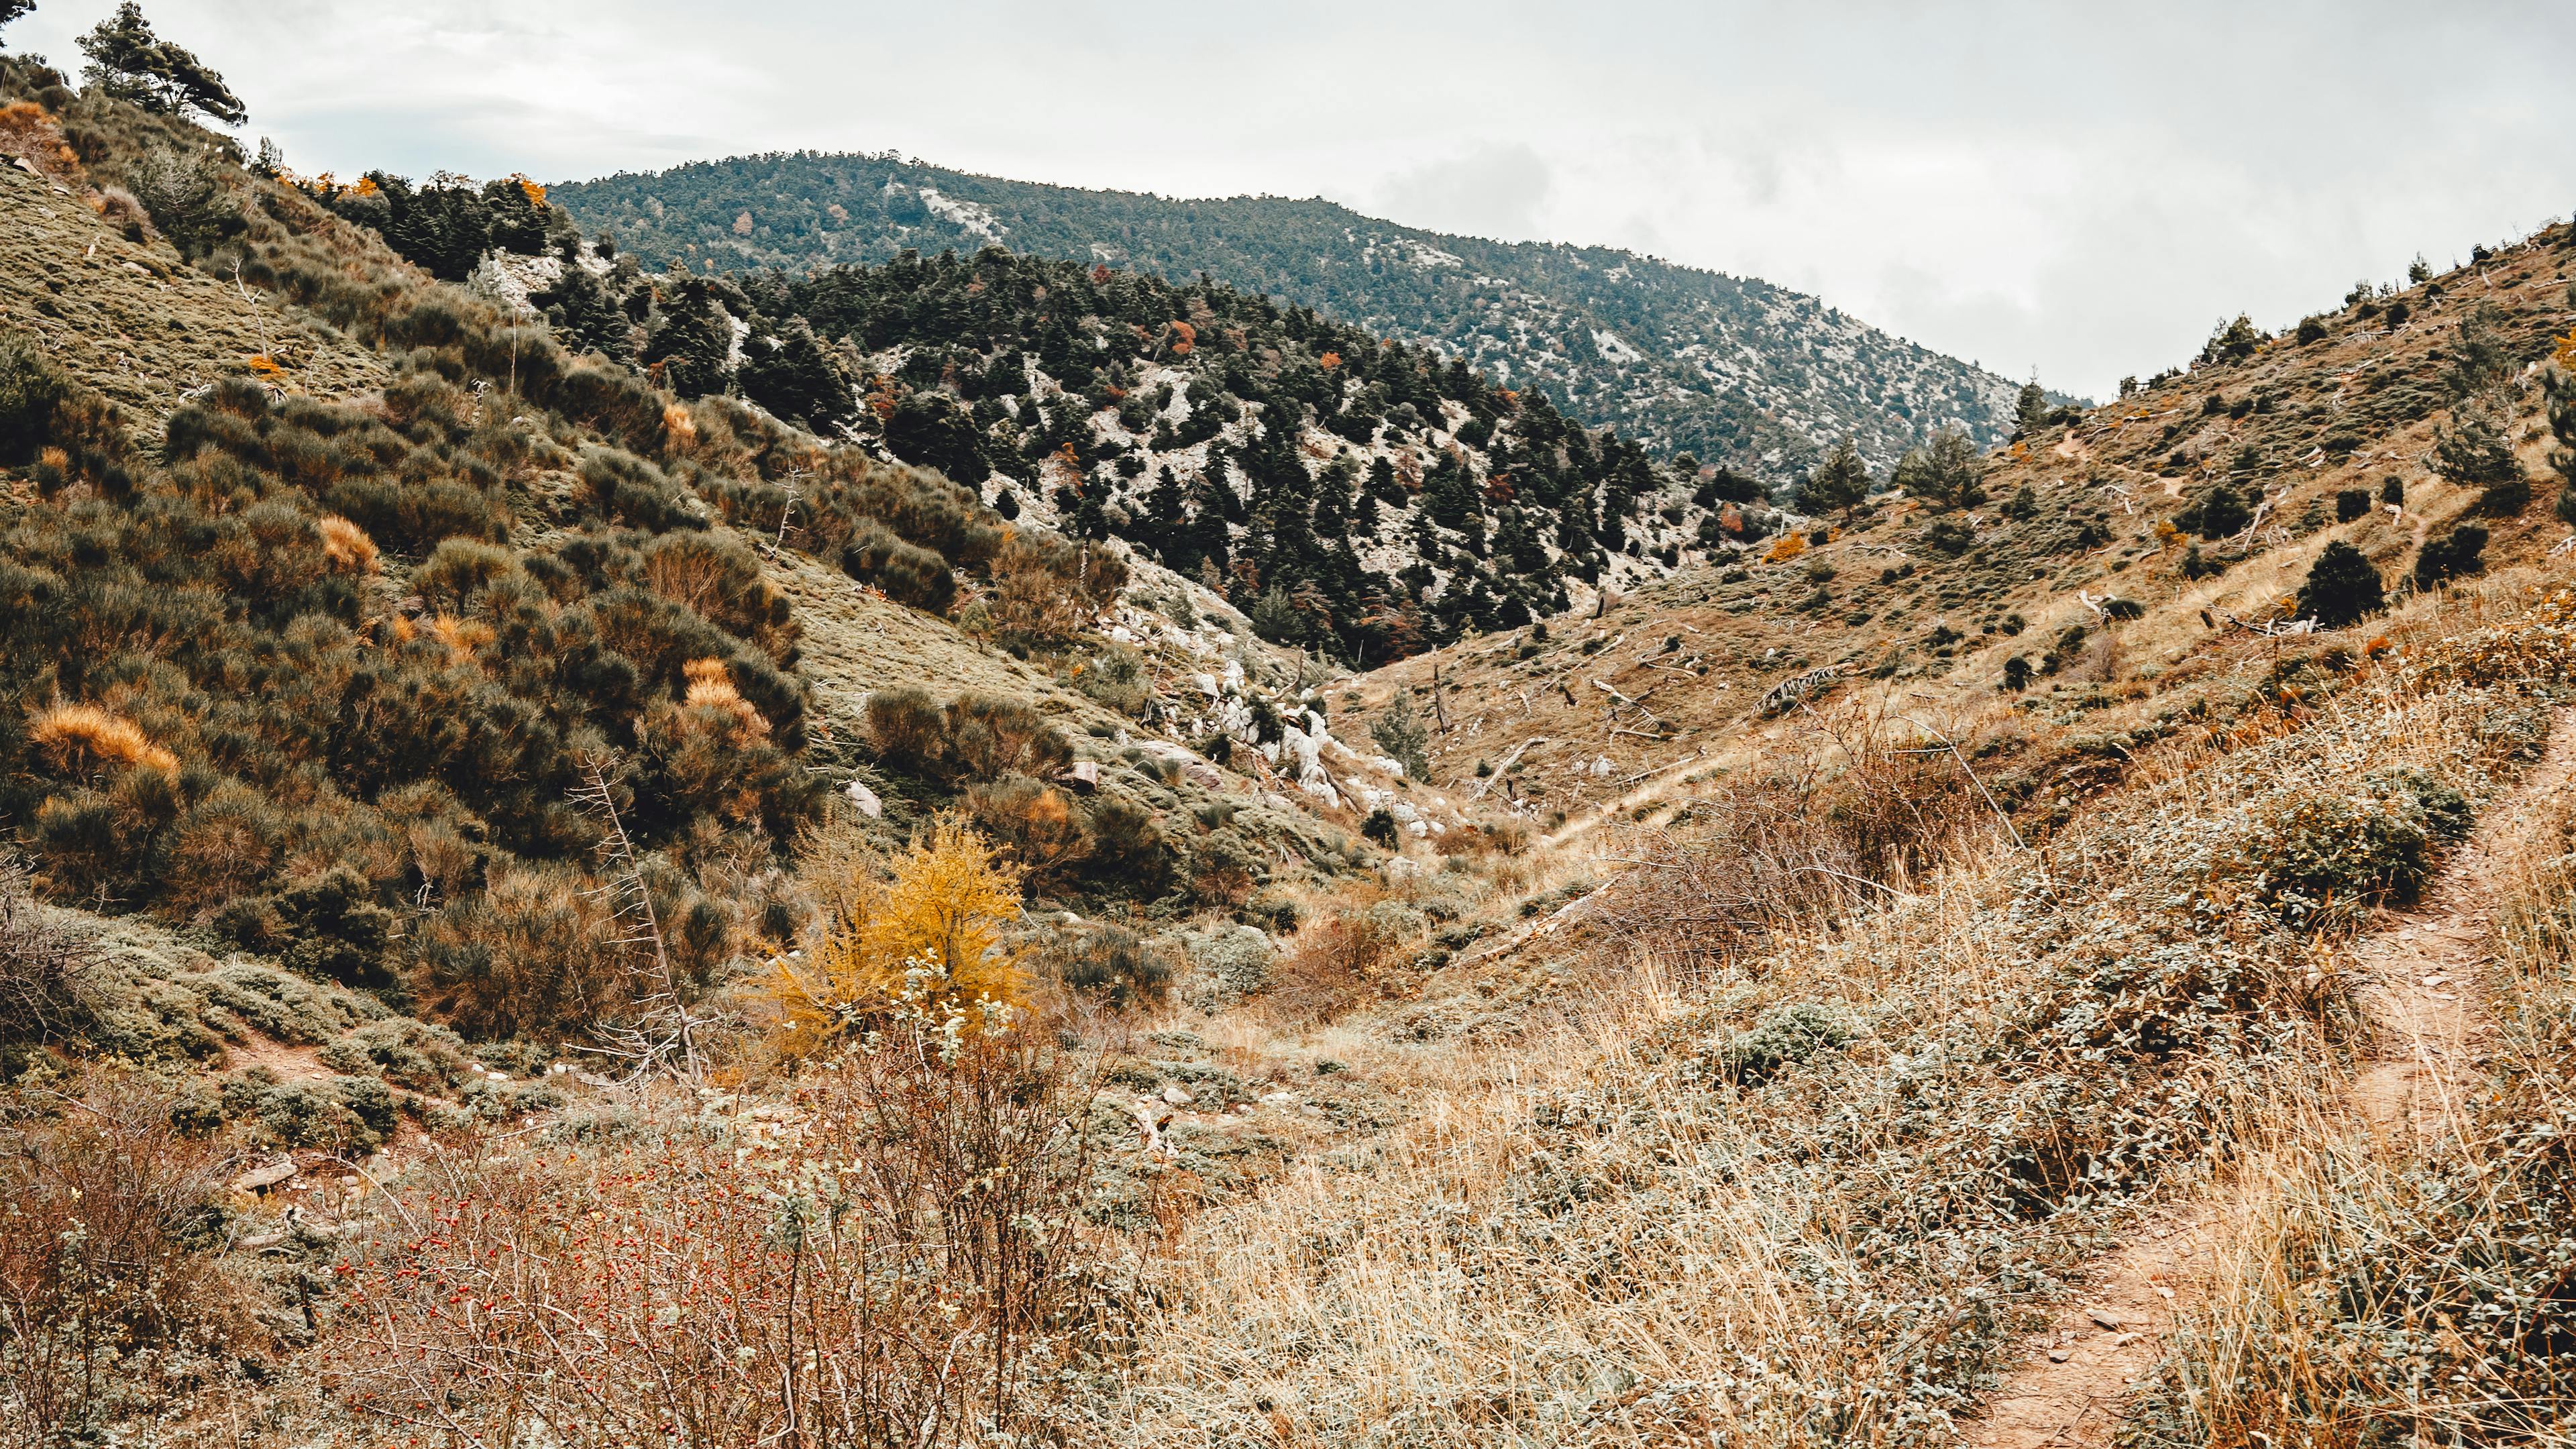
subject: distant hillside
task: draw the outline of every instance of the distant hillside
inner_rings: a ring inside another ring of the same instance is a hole
[[[1461,361],[1226,285],[987,249],[791,273],[646,272],[633,253],[583,241],[566,215],[514,181],[417,187],[379,171],[357,187],[301,182],[310,197],[376,232],[404,257],[536,317],[574,348],[622,362],[686,398],[735,393],[782,419],[895,461],[936,469],[1011,520],[1044,524],[1087,542],[1119,538],[1241,608],[1267,641],[1376,664],[1470,632],[1515,627],[1668,574],[1690,555],[1723,558],[1779,525],[1756,478],[1571,423],[1543,395],[1506,388]],[[945,574],[859,548],[855,569],[907,603],[945,610],[954,591]]]
[[[903,251],[970,253],[996,243],[1023,255],[1111,264],[1184,280],[1197,275],[1278,297],[1369,330],[1462,356],[1505,386],[1541,393],[1568,415],[1664,453],[1684,451],[1781,480],[1804,470],[1823,446],[1848,433],[1880,468],[1951,421],[1989,445],[2011,432],[2017,386],[2002,377],[1878,331],[1816,299],[1783,288],[1598,247],[1501,243],[1397,227],[1325,201],[1246,197],[1195,201],[1008,181],[876,156],[796,153],[730,159],[550,187],[550,197],[584,225],[657,267],[673,258],[721,272],[888,261]]]

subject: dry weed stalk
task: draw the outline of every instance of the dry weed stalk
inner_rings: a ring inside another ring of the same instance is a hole
[[[650,882],[646,880],[641,859],[625,829],[605,763],[594,758],[584,763],[584,782],[573,794],[574,802],[602,820],[603,834],[598,849],[610,878],[597,892],[610,901],[613,918],[626,930],[613,946],[633,962],[629,972],[642,988],[631,993],[635,1017],[630,1024],[604,1024],[597,1028],[603,1044],[595,1049],[626,1063],[632,1075],[639,1079],[671,1070],[675,1061],[678,1074],[693,1087],[701,1082],[704,1065],[699,1036],[717,1017],[696,1011],[674,960]]]
[[[430,1230],[344,1272],[343,1334],[329,1350],[326,1383],[347,1405],[385,1423],[481,1444],[547,1442],[577,1449],[655,1442],[735,1449],[852,1444],[954,1445],[1032,1434],[1044,1421],[1037,1389],[1083,1333],[1086,1283],[1074,1258],[1089,1162],[1078,1092],[1030,1022],[998,1007],[977,1024],[923,988],[905,997],[904,1009],[775,1104],[758,1108],[716,1097],[607,1151],[562,1153],[471,1135],[448,1142],[417,1205]]]

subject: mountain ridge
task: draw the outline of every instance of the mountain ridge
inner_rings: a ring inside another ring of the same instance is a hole
[[[1034,256],[1159,272],[1178,281],[1199,273],[1465,360],[1509,386],[1540,391],[1570,416],[1664,452],[1686,451],[1779,481],[1796,475],[1845,434],[1879,467],[1953,422],[1982,444],[2001,442],[2012,430],[2018,384],[1865,324],[1819,299],[1765,282],[1601,246],[1488,240],[1402,226],[1327,200],[1253,196],[1193,199],[1009,180],[868,153],[772,152],[549,186],[548,195],[590,231],[610,231],[624,248],[657,266],[677,257],[697,271],[788,270],[998,244]]]

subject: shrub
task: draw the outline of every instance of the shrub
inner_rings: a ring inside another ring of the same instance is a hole
[[[391,1083],[421,1092],[446,1093],[466,1079],[468,1064],[463,1042],[451,1030],[403,1017],[368,1024],[323,1046],[317,1054],[324,1063],[349,1076],[372,1073]]]
[[[1115,1009],[1161,1001],[1167,990],[1173,968],[1162,953],[1122,926],[1104,924],[1059,934],[1047,946],[1039,959],[1064,986],[1103,999]]]
[[[1124,559],[1108,548],[1091,544],[1078,545],[1017,529],[1009,534],[992,564],[993,595],[990,607],[997,624],[1007,633],[1035,640],[1061,640],[1089,626],[1101,611],[1113,602],[1130,575]]]
[[[98,1012],[97,952],[91,940],[59,921],[33,897],[25,869],[14,857],[0,855],[0,1044],[43,1043],[71,1040],[86,1030]]]
[[[1314,919],[1299,930],[1279,959],[1270,982],[1270,997],[1279,1008],[1294,1016],[1317,1021],[1330,1018],[1354,1002],[1394,984],[1391,972],[1408,961],[1400,950],[1408,927],[1417,932],[1428,920],[1417,910],[1398,903],[1382,902],[1367,909],[1340,911]],[[1386,905],[1397,906],[1396,914],[1381,911]]]
[[[2476,511],[2485,517],[2514,518],[2527,509],[2532,499],[2533,489],[2529,477],[2518,474],[2494,483],[2482,490],[2476,504]]]
[[[930,1011],[975,1011],[986,1025],[998,1020],[990,1011],[1022,1001],[1022,977],[1018,953],[1001,946],[1001,930],[1018,915],[1021,873],[957,815],[942,816],[893,863],[891,881],[852,881],[846,898],[849,921],[815,946],[803,960],[780,958],[767,988],[781,1018],[781,1044],[790,1052],[811,1052],[887,1019],[909,1000]]]
[[[171,751],[151,741],[135,723],[100,707],[84,704],[55,705],[38,713],[27,727],[27,741],[45,754],[54,768],[68,774],[90,777],[96,770],[112,766],[134,767],[175,774],[179,761]]]
[[[0,464],[21,465],[34,458],[39,447],[51,440],[55,409],[70,393],[70,385],[36,341],[14,331],[0,332]]]
[[[2338,523],[2349,523],[2359,519],[2371,512],[2372,502],[2368,490],[2361,488],[2347,488],[2338,490],[2335,500],[2335,515]]]
[[[648,1136],[630,1152],[500,1151],[475,1140],[431,1165],[415,1211],[438,1213],[440,1229],[358,1256],[340,1278],[339,1333],[320,1356],[321,1387],[354,1414],[407,1413],[415,1403],[436,1404],[442,1431],[497,1444],[532,1422],[583,1426],[571,1442],[644,1442],[675,1424],[698,1424],[700,1441],[737,1447],[809,1436],[835,1443],[953,1445],[996,1435],[1015,1442],[1049,1433],[1042,1387],[1071,1369],[1097,1305],[1077,1252],[1092,1175],[1087,1101],[1035,1029],[960,1030],[949,1016],[917,1013],[888,1021],[800,1083],[792,1119],[763,1139],[692,1119]]]
[[[1092,847],[1090,838],[1066,793],[1022,774],[970,785],[965,795],[966,809],[981,829],[1008,848],[1033,885],[1042,885],[1079,863]]]
[[[1399,689],[1389,704],[1370,724],[1371,737],[1388,755],[1402,765],[1407,776],[1418,781],[1429,779],[1430,767],[1427,752],[1429,733],[1413,706],[1408,692]]]
[[[1060,772],[1072,759],[1071,743],[1035,707],[1016,699],[970,693],[953,700],[946,708],[946,757],[968,778],[991,780],[1015,774],[1044,778]]]
[[[2456,485],[2487,490],[2505,489],[2509,497],[2513,484],[2522,484],[2522,502],[2528,503],[2528,481],[2508,439],[2506,422],[2483,404],[2471,403],[2456,410],[2450,424],[2436,428],[2434,440],[2435,471]]]
[[[1380,807],[1371,811],[1362,822],[1361,833],[1364,838],[1388,850],[1397,849],[1399,838],[1399,824],[1388,808]],[[2023,670],[2027,673],[2026,662]]]
[[[2178,526],[2196,531],[2204,539],[2214,541],[2239,533],[2252,524],[2253,513],[2241,490],[2221,482],[2208,489],[2174,520]]]
[[[200,1344],[219,1343],[226,1358],[258,1367],[277,1345],[208,1249],[220,1232],[225,1178],[232,1149],[195,1128],[202,1113],[170,1086],[137,1073],[99,1068],[40,1098],[17,1097],[0,1106],[13,1149],[0,1157],[0,1443],[16,1448],[110,1438],[109,1420],[151,1411],[208,1369]]]
[[[2462,523],[2455,526],[2439,537],[2427,541],[2419,552],[2413,574],[2417,587],[2429,589],[2452,578],[2477,572],[2482,566],[2482,551],[2489,538],[2488,530],[2481,525]]]
[[[455,899],[417,925],[409,948],[411,984],[425,1006],[471,1035],[504,1038],[532,1032],[582,1027],[618,1014],[627,1002],[612,943],[618,932],[606,902],[579,873],[559,866],[512,864],[494,872],[484,891]]]
[[[947,559],[935,551],[905,541],[881,525],[870,523],[843,548],[842,568],[852,577],[874,585],[897,603],[943,616],[955,599],[956,581]]]
[[[1718,1063],[1739,1084],[1759,1087],[1785,1068],[1804,1063],[1821,1052],[1840,1049],[1862,1034],[1841,1010],[1820,1003],[1791,1002],[1766,1010],[1750,1029],[1732,1035],[1718,1051]]]
[[[1219,932],[1197,944],[1192,953],[1195,962],[1223,992],[1247,996],[1267,988],[1278,953],[1269,936],[1254,926],[1241,926]]]
[[[1168,886],[1173,864],[1167,839],[1153,810],[1117,794],[1105,791],[1090,801],[1084,819],[1093,844],[1084,869],[1087,877],[1139,899],[1161,894]]]
[[[2435,845],[2463,837],[2472,821],[2464,796],[2421,769],[2401,769],[2373,773],[2351,794],[2307,794],[2285,802],[2257,821],[2224,872],[2246,880],[2255,894],[2292,926],[2348,926],[2366,909],[2383,901],[2411,902],[2431,873]]]
[[[1143,655],[1125,644],[1111,643],[1100,650],[1077,677],[1077,686],[1084,694],[1121,713],[1138,719],[1144,716],[1153,698],[1152,688],[1145,676]]]
[[[865,709],[870,739],[878,755],[890,764],[914,774],[927,776],[936,773],[947,760],[947,715],[940,705],[925,692],[914,688],[873,691],[867,698]]]
[[[2339,540],[2330,543],[2320,554],[2297,597],[2295,606],[2300,616],[2314,619],[2327,628],[2347,627],[2385,606],[2383,584],[2377,569],[2351,544]]]

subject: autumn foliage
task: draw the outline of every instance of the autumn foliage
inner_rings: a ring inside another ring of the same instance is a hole
[[[947,815],[893,863],[890,879],[879,881],[862,874],[836,895],[839,916],[826,937],[802,958],[781,956],[769,992],[781,1011],[785,1041],[791,1051],[808,1052],[881,1023],[912,1001],[974,1014],[979,1028],[1000,1020],[993,1008],[1007,1010],[1024,1000],[1025,983],[1016,955],[1000,946],[1001,929],[1018,915],[1021,873],[961,817]]]

